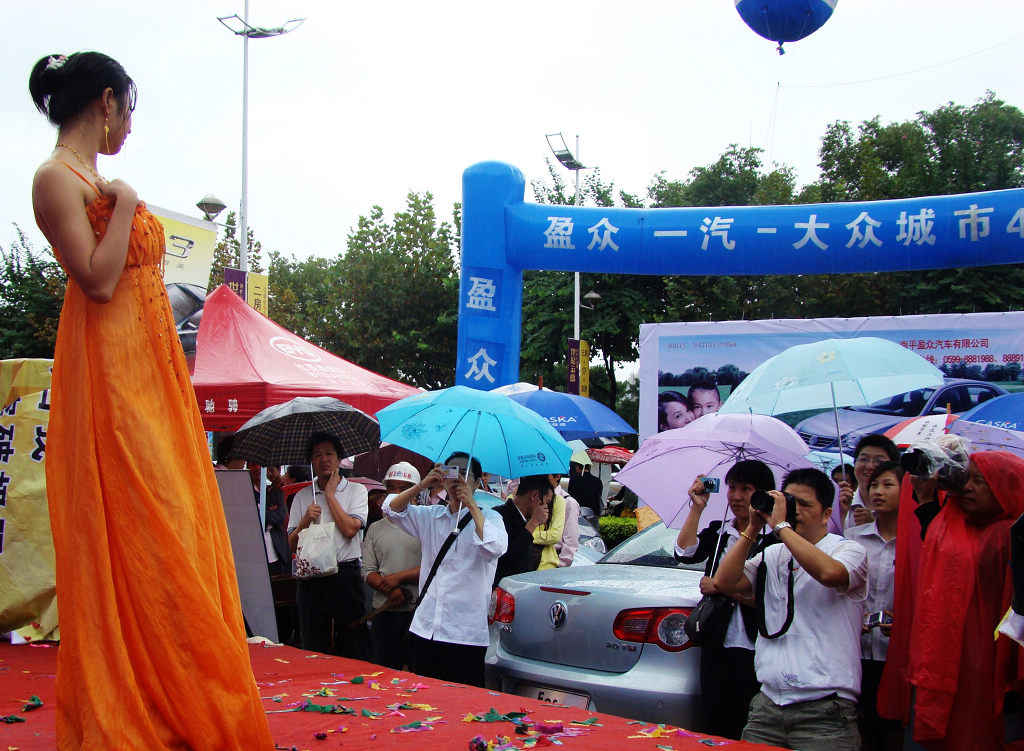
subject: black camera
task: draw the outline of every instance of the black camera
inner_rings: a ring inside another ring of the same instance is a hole
[[[939,489],[950,491],[957,491],[964,487],[968,478],[968,474],[965,468],[966,462],[957,460],[967,458],[951,456],[943,452],[927,451],[920,448],[911,448],[900,457],[900,464],[905,471],[914,477],[925,478],[935,475]]]
[[[767,491],[761,490],[756,490],[751,496],[750,501],[750,505],[756,510],[768,516],[772,514],[775,503],[774,499]],[[784,493],[787,508],[786,515],[786,521],[792,526],[796,526],[796,507],[797,501],[795,497],[788,493]]]

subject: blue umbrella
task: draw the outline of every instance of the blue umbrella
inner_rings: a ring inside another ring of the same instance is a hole
[[[1008,430],[1024,432],[1024,393],[1018,392],[997,397],[984,402],[960,415],[958,422],[968,422],[984,424]]]
[[[548,421],[562,437],[567,440],[597,437],[609,437],[637,433],[634,429],[612,410],[599,402],[582,396],[544,389],[535,388],[529,391],[510,394],[509,398],[536,412]]]
[[[833,409],[842,453],[842,446],[837,407],[870,404],[883,398],[915,389],[938,385],[943,382],[943,373],[920,356],[894,342],[874,337],[859,338],[829,339],[791,347],[767,360],[752,371],[733,391],[721,408],[722,413],[748,412],[772,415],[811,409]]]
[[[542,416],[502,395],[460,386],[450,388],[413,395],[392,404],[375,413],[381,428],[381,441],[395,444],[436,461],[442,461],[455,452],[464,452],[479,460],[484,471],[510,478],[536,474],[566,474],[572,449]]]

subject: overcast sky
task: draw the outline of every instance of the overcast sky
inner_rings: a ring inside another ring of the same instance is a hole
[[[477,161],[495,159],[516,165],[529,181],[545,175],[546,131],[581,135],[581,160],[629,191],[641,192],[660,169],[675,179],[717,158],[731,142],[764,147],[771,160],[795,166],[801,185],[817,177],[817,149],[826,124],[837,119],[898,121],[951,101],[970,105],[990,89],[1010,104],[1024,106],[1024,80],[1020,66],[1024,5],[1017,0],[953,1],[839,0],[833,19],[808,39],[787,46],[784,57],[742,23],[731,0],[484,2],[343,2],[315,0],[251,0],[250,22],[270,27],[302,15],[306,24],[287,37],[250,41],[249,223],[265,247],[299,255],[332,255],[343,249],[349,228],[376,203],[389,213],[403,206],[407,191],[432,191],[443,217],[460,195],[462,170]],[[26,86],[31,65],[43,55],[95,48],[118,59],[138,84],[140,95],[131,133],[121,155],[100,158],[101,174],[126,179],[148,202],[194,216],[198,198],[211,192],[236,209],[240,198],[242,42],[217,23],[216,16],[242,12],[242,1],[5,2],[2,89],[3,116],[0,245],[7,246],[18,223],[38,249],[44,244],[29,206],[31,175],[55,143],[55,131],[33,108]]]

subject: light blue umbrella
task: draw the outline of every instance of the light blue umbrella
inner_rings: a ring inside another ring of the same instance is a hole
[[[842,453],[842,443],[838,417],[838,407],[870,404],[883,398],[920,388],[941,385],[944,373],[920,356],[892,341],[874,337],[828,339],[791,347],[769,359],[753,370],[732,392],[721,408],[722,414],[747,412],[772,415],[804,410],[833,408]]]
[[[381,427],[381,441],[395,444],[436,461],[443,461],[454,452],[464,452],[479,460],[483,471],[509,478],[548,473],[566,474],[572,449],[558,433],[543,417],[501,394],[457,386],[413,395],[392,404],[375,413]]]

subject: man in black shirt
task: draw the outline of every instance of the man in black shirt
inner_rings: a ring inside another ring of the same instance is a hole
[[[533,544],[533,531],[548,519],[548,503],[552,498],[553,490],[547,475],[524,476],[520,481],[514,497],[495,509],[502,516],[508,537],[508,549],[498,560],[493,586],[497,586],[504,576],[538,569],[540,554]]]
[[[569,494],[579,502],[582,507],[590,508],[594,513],[595,517],[600,517],[602,510],[602,500],[603,484],[601,480],[585,469],[584,465],[574,462],[570,462],[570,477],[568,489]]]

